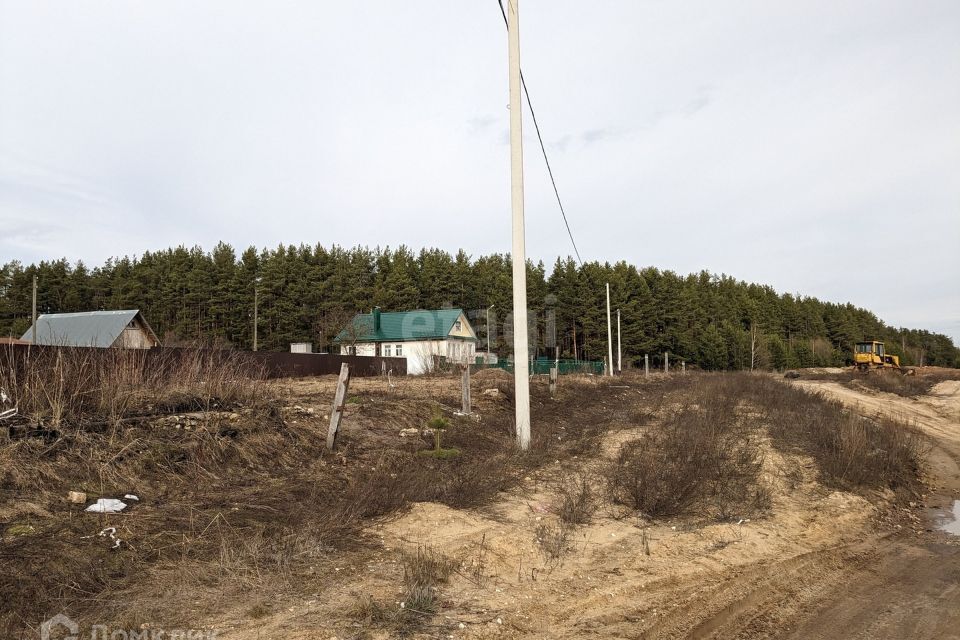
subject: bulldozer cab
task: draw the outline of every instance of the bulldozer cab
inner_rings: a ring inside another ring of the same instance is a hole
[[[882,358],[884,354],[884,343],[873,341],[867,342],[858,342],[855,346],[855,354],[859,355],[862,354],[867,356],[876,355]]]

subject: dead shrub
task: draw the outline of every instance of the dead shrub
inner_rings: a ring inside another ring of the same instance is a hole
[[[650,517],[698,514],[723,519],[764,510],[769,505],[769,493],[763,489],[760,478],[763,460],[759,440],[743,423],[737,412],[739,399],[726,388],[723,378],[711,375],[693,386],[675,410],[667,416],[661,426],[645,433],[641,438],[623,446],[615,462],[608,467],[606,474],[607,488],[610,498],[616,503],[627,505]]]
[[[554,510],[563,522],[573,525],[589,524],[597,508],[591,476],[585,473],[567,474],[562,476],[555,482],[556,501],[554,505]]]
[[[534,538],[538,551],[547,566],[555,566],[571,548],[570,537],[574,527],[562,521],[558,523],[551,523],[543,522],[537,525],[535,529]]]

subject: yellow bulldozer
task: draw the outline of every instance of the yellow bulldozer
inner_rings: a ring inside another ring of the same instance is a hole
[[[877,341],[865,341],[856,343],[854,349],[854,365],[856,369],[863,372],[893,370],[908,376],[915,373],[913,369],[901,367],[898,356],[885,353],[884,343]]]

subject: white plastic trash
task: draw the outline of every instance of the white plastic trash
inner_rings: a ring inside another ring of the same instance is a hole
[[[103,513],[116,513],[121,511],[127,507],[127,504],[118,499],[106,498],[99,498],[96,503],[92,504],[85,509],[86,512]]]

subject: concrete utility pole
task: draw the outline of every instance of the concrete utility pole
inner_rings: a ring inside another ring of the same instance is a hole
[[[37,344],[37,293],[38,277],[34,274],[32,285],[32,317],[31,344]]]
[[[486,364],[490,364],[491,357],[490,335],[490,310],[496,306],[492,304],[486,308],[486,322],[487,344],[487,360]]]
[[[255,289],[253,321],[253,350],[254,352],[258,351],[258,287],[255,283]]]
[[[509,99],[510,109],[511,183],[512,224],[512,255],[515,383],[515,419],[518,444],[522,450],[528,450],[530,445],[530,418],[528,340],[526,278],[522,138],[522,116],[518,0],[507,0],[508,26]]]
[[[613,370],[614,365],[613,362],[612,339],[611,311],[610,308],[610,299],[609,282],[606,285],[606,307],[608,331],[608,355],[607,362],[610,364],[608,368],[610,377],[614,375]]]
[[[617,369],[618,373],[622,373],[622,359],[621,336],[621,324],[620,320],[621,318],[620,309],[617,309],[617,354]]]

